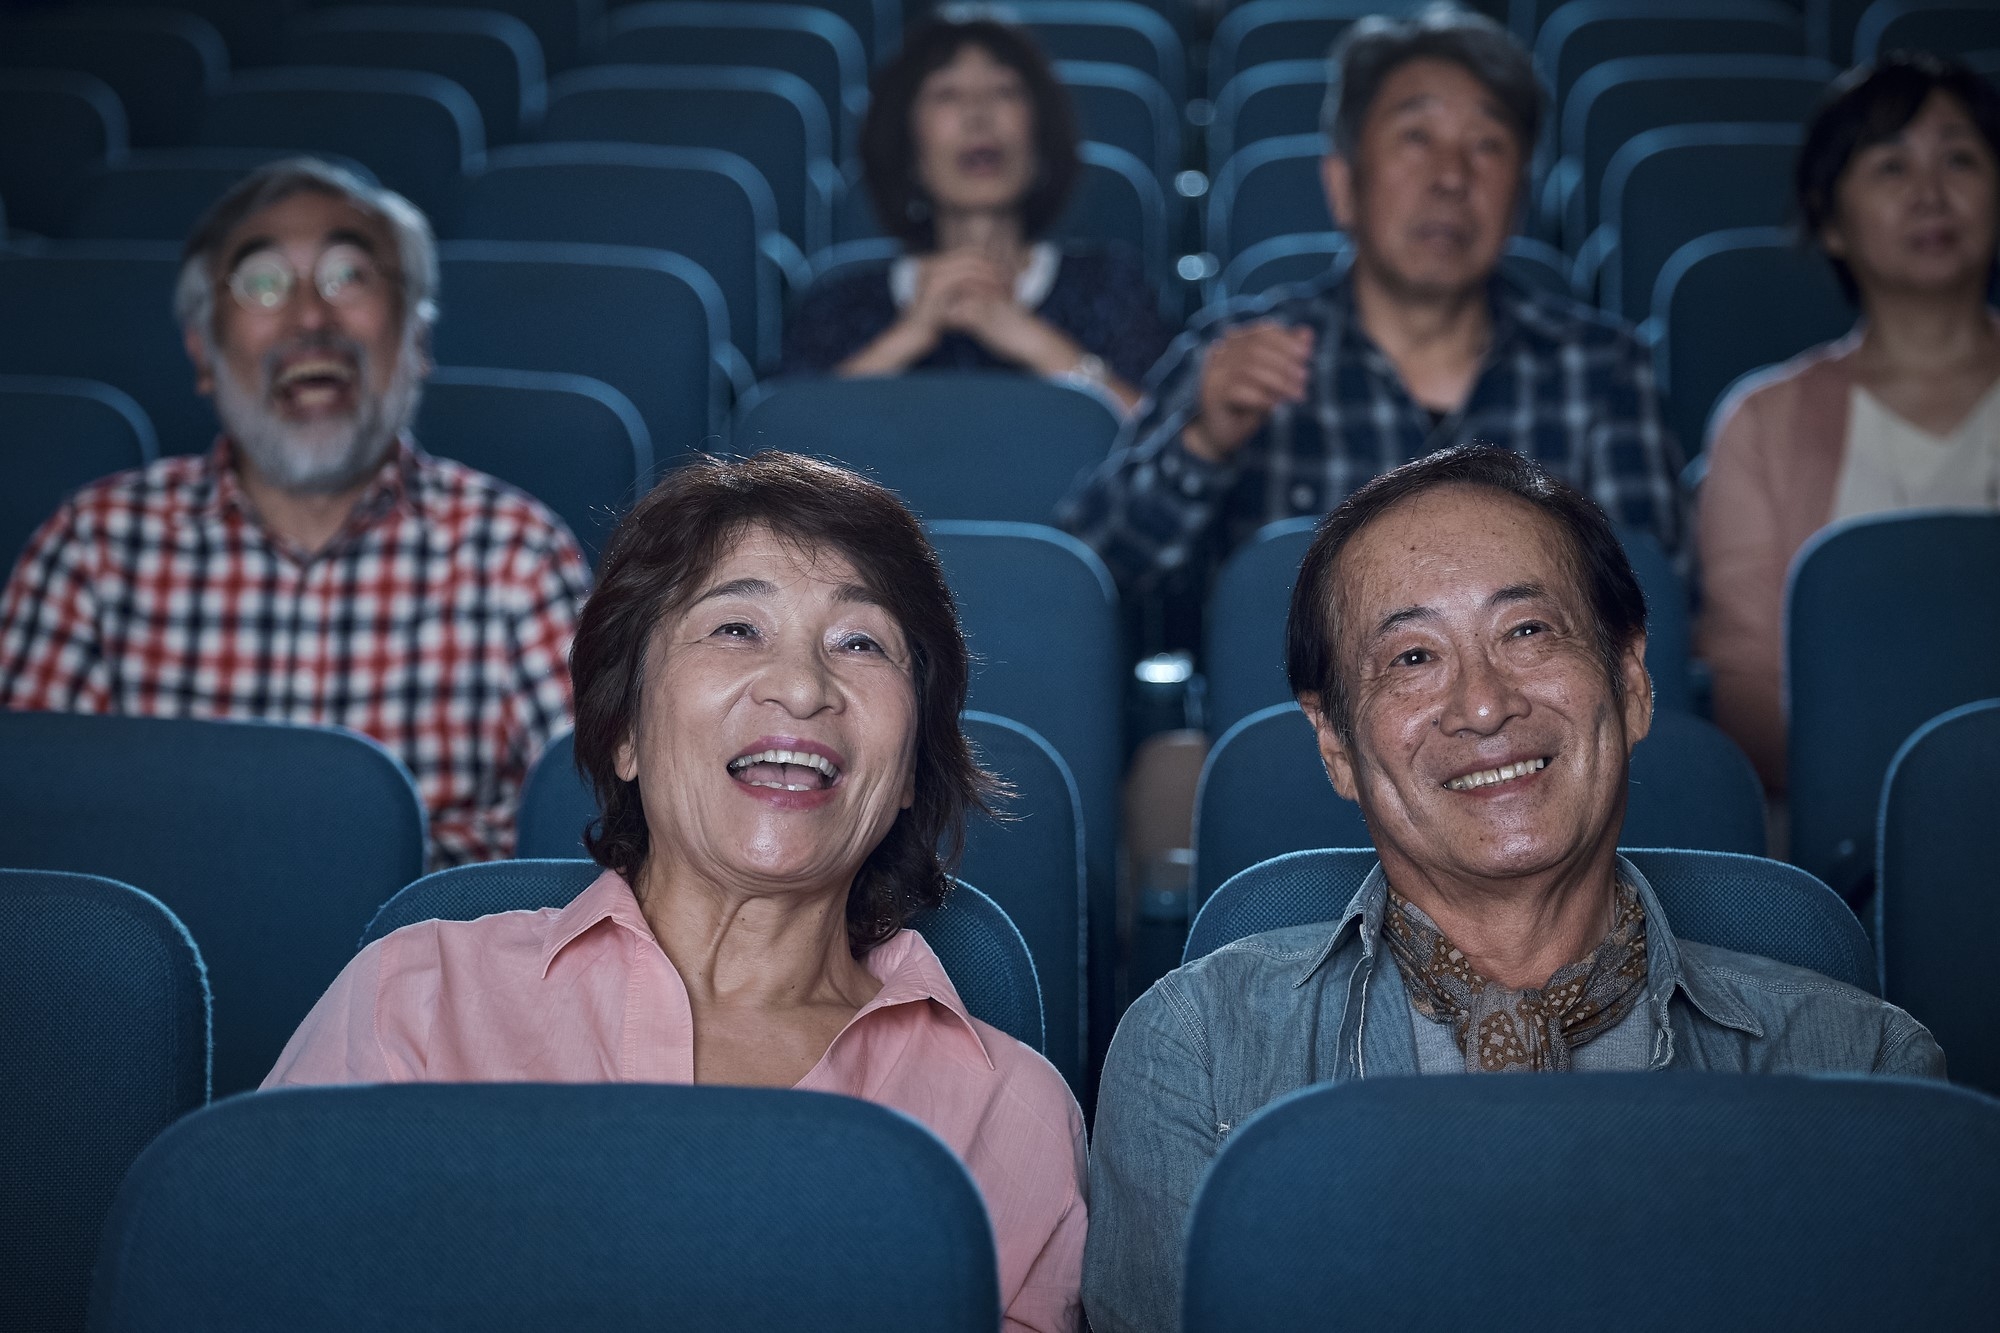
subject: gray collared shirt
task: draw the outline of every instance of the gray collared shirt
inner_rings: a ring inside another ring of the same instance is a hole
[[[1085,1256],[1084,1304],[1095,1333],[1165,1333],[1179,1326],[1184,1235],[1191,1201],[1208,1163],[1234,1128],[1277,1097],[1314,1084],[1421,1072],[1416,1034],[1402,977],[1380,942],[1388,884],[1378,865],[1329,932],[1325,923],[1283,929],[1241,940],[1167,974],[1136,1002],[1121,1021],[1103,1072],[1090,1160],[1091,1225]],[[1645,1068],[1772,1073],[1868,1073],[1943,1078],[1945,1057],[1926,1030],[1902,1010],[1818,973],[1673,937],[1658,899],[1637,869],[1621,858],[1618,869],[1638,890],[1647,915],[1647,999],[1640,1007]]]

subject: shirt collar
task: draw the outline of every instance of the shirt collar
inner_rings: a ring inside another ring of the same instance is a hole
[[[357,503],[341,533],[327,549],[335,547],[397,510],[421,517],[419,479],[425,457],[406,434],[398,438]],[[264,531],[244,493],[237,467],[237,446],[225,433],[218,436],[205,462],[211,482],[210,492],[199,508],[204,517],[221,517],[235,509]]]
[[[1644,908],[1648,924],[1647,937],[1648,991],[1658,1014],[1664,1015],[1676,989],[1709,1020],[1758,1038],[1764,1033],[1755,1016],[1726,988],[1715,983],[1695,960],[1684,960],[1661,902],[1643,874],[1622,855],[1617,861],[1619,875],[1633,885]],[[1358,934],[1365,961],[1372,962],[1379,943],[1389,886],[1379,861],[1371,870],[1338,919],[1326,943],[1301,971],[1293,985],[1302,987],[1345,944],[1351,934]]]
[[[1494,364],[1524,337],[1533,337],[1552,345],[1563,340],[1561,316],[1545,298],[1508,276],[1503,268],[1496,268],[1486,286],[1493,336],[1484,364]],[[1351,249],[1338,255],[1318,294],[1327,333],[1363,356],[1378,373],[1394,377],[1395,369],[1362,327],[1355,305],[1352,276],[1353,257]]]
[[[963,1049],[990,1069],[996,1067],[991,1053],[936,954],[919,933],[906,928],[873,949],[861,961],[882,986],[846,1026],[850,1029],[870,1013],[898,1005],[931,1003],[941,1008],[952,1028],[961,1031],[971,1044]],[[606,870],[557,914],[545,938],[539,958],[542,977],[546,978],[558,954],[586,933],[604,922],[638,936],[658,948],[657,940],[629,885],[614,871]]]

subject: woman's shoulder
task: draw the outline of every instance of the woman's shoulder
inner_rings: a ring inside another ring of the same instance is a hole
[[[1852,383],[1851,364],[1860,337],[1856,333],[1813,347],[1785,361],[1748,375],[1732,387],[1716,411],[1716,434],[1719,440],[1735,425],[1758,420],[1799,423],[1801,414],[1843,409]],[[1816,439],[1823,431],[1809,432]]]
[[[1043,1054],[1017,1038],[973,1016],[970,1021],[992,1061],[998,1094],[1018,1104],[1021,1111],[1050,1134],[1065,1136],[1082,1130],[1081,1112],[1066,1080]]]

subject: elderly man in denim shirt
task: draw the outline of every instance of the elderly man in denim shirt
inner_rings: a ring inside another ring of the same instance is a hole
[[[1287,669],[1337,791],[1361,804],[1381,861],[1336,923],[1287,928],[1234,943],[1163,978],[1124,1016],[1103,1071],[1090,1172],[1093,1219],[1085,1259],[1085,1306],[1096,1333],[1158,1333],[1178,1327],[1187,1210],[1206,1167],[1234,1126],[1276,1098],[1307,1085],[1394,1074],[1654,1069],[1943,1075],[1945,1058],[1927,1031],[1899,1009],[1813,972],[1676,938],[1648,883],[1615,849],[1625,809],[1629,755],[1652,721],[1642,595],[1609,522],[1595,505],[1517,454],[1474,444],[1402,466],[1362,488],[1324,523],[1299,573],[1287,629]]]

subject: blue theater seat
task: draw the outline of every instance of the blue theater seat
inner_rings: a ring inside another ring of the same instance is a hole
[[[440,367],[428,378],[415,428],[416,438],[429,453],[470,465],[517,487],[549,506],[578,540],[594,566],[614,526],[645,488],[654,470],[647,427],[629,398],[610,386],[584,376],[554,372]]]
[[[343,5],[301,14],[292,21],[287,45],[291,63],[299,65],[411,70],[433,73],[456,83],[474,99],[489,143],[514,143],[538,125],[545,108],[547,89],[542,50],[533,30],[513,15],[473,8],[406,8],[372,5]]]
[[[608,142],[523,145],[490,153],[485,169],[465,183],[455,234],[468,239],[547,242],[577,242],[668,250],[694,261],[714,280],[728,309],[730,342],[741,356],[740,376],[747,382],[751,368],[771,365],[779,348],[781,307],[778,269],[764,255],[760,239],[776,235],[776,207],[767,184],[751,164],[736,155],[711,149]]]
[[[209,1028],[208,989],[201,955],[181,921],[155,898],[128,885],[94,876],[30,870],[0,870],[0,1121],[6,1200],[0,1213],[0,1324],[19,1333],[67,1333],[82,1328],[99,1232],[119,1182],[134,1159],[161,1130],[208,1099]]]
[[[1156,8],[1129,0],[1018,0],[1008,6],[1010,18],[1029,29],[1052,60],[1120,63],[1136,68],[1160,83],[1174,105],[1181,105],[1186,95],[1186,61],[1180,36]]]
[[[1619,1073],[1569,1077],[1404,1077],[1314,1088],[1278,1101],[1231,1132],[1195,1199],[1188,1235],[1185,1333],[1262,1333],[1316,1326],[1332,1308],[1345,1326],[1439,1333],[1502,1323],[1511,1328],[1584,1328],[1614,1316],[1621,1327],[1643,1330],[1801,1328],[1850,1333],[1894,1327],[1972,1329],[1985,1325],[2000,1296],[2000,1267],[1990,1262],[1992,1237],[2000,1232],[2000,1104],[1964,1090],[1916,1080],[1744,1075]],[[1689,1278],[1642,1297],[1633,1292],[1629,1258],[1642,1252]],[[1523,1270],[1522,1248],[1563,1256],[1560,1275],[1532,1281]]]
[[[267,1074],[290,1035],[351,955],[355,936],[378,904],[422,869],[426,815],[409,772],[382,746],[353,732],[307,725],[80,714],[0,712],[0,809],[0,865],[75,871],[143,882],[188,925],[203,948],[215,1000],[215,1089],[222,1094],[253,1087]]]
[[[1359,806],[1338,796],[1326,774],[1311,727],[1297,704],[1284,702],[1255,712],[1234,723],[1217,741],[1203,766],[1194,809],[1195,902],[1201,903],[1233,875],[1274,856],[1319,847],[1371,847]],[[1714,725],[1690,714],[1659,710],[1649,735],[1633,749],[1627,810],[1619,841],[1622,846],[1673,847],[1761,856],[1767,848],[1762,787],[1746,756]]]
[[[30,13],[0,21],[0,63],[10,67],[67,70],[98,77],[110,87],[124,106],[131,143],[141,147],[184,143],[195,134],[206,98],[220,86],[228,71],[228,53],[220,33],[203,18],[170,9],[85,7]]]
[[[868,58],[854,29],[826,8],[814,5],[769,3],[745,4],[724,0],[656,0],[616,6],[607,18],[600,58],[611,64],[750,66],[785,71],[805,80],[818,93],[831,128],[836,156],[850,158],[867,103]]]
[[[130,395],[97,381],[51,376],[0,375],[0,477],[7,479],[0,489],[0,565],[11,569],[28,538],[73,490],[97,478],[146,465],[158,455],[151,423]]]
[[[1333,45],[1358,18],[1397,9],[1378,0],[1251,0],[1231,7],[1217,25],[1209,50],[1209,89],[1218,90],[1251,69],[1271,62],[1319,60],[1324,88],[1324,60]]]
[[[2000,755],[2000,697],[1947,711],[1916,730],[1891,761],[1880,804],[1875,937],[1880,949],[1886,997],[1926,1024],[1946,1052],[1951,1078],[1990,1093],[2000,1093],[2000,1008],[1982,983],[1981,944],[2000,924],[2000,894],[1993,893],[1996,841],[1988,794],[1995,757]]]
[[[1157,290],[1167,278],[1168,240],[1165,199],[1152,166],[1131,153],[1111,145],[1083,141],[1078,150],[1083,167],[1067,207],[1050,229],[1055,236],[1092,242],[1110,248],[1122,248],[1132,252]]]
[[[1861,64],[1894,50],[1920,50],[1954,56],[2000,45],[2000,10],[1982,0],[1876,0],[1861,15],[1854,33],[1854,63]]]
[[[386,185],[404,194],[429,216],[435,229],[448,232],[460,178],[481,167],[486,138],[476,102],[462,87],[438,75],[410,70],[292,67],[239,73],[207,103],[198,140],[208,146],[332,152],[361,161]]]
[[[414,7],[425,10],[448,8],[496,12],[516,18],[533,31],[541,50],[545,67],[550,72],[565,70],[590,59],[598,31],[604,19],[606,0],[365,0],[372,7]],[[308,0],[313,5],[325,5],[329,0]],[[331,0],[343,8],[343,0]],[[263,4],[269,0],[252,0]]]
[[[977,1187],[950,1149],[910,1117],[857,1099],[788,1090],[642,1085],[419,1085],[282,1090],[220,1103],[171,1129],[133,1167],[107,1225],[92,1301],[93,1327],[143,1333],[200,1328],[220,1333],[283,1328],[299,1333],[418,1327],[442,1333],[536,1333],[561,1327],[628,1333],[674,1325],[724,1333],[807,1327],[832,1333],[891,1328],[917,1333],[998,1333],[1000,1305],[992,1232]]]
[[[1534,38],[1535,65],[1552,84],[1557,110],[1567,106],[1571,90],[1585,71],[1610,59],[1633,56],[1679,54],[1696,55],[1740,54],[1805,55],[1807,46],[1804,21],[1797,9],[1774,0],[1573,0],[1550,15]]]
[[[970,1013],[1039,1051],[1044,1047],[1043,1011],[1034,965],[1024,940],[1004,911],[986,895],[959,880],[944,903],[910,922],[934,949]],[[406,925],[425,920],[472,920],[492,913],[564,907],[603,873],[595,862],[582,860],[516,860],[461,865],[420,878],[385,902],[360,937],[361,948]]]
[[[1208,132],[1208,161],[1215,168],[1228,160],[1237,149],[1265,139],[1317,133],[1327,89],[1327,62],[1322,58],[1279,59],[1255,65],[1221,85],[1215,96],[1213,117]]]
[[[285,27],[292,12],[298,7],[298,0],[75,0],[74,8],[81,11],[100,9],[129,10],[133,9],[170,10],[197,17],[211,26],[225,42],[230,67],[273,65],[282,61]]]
[[[166,454],[205,452],[214,443],[217,427],[213,409],[195,390],[195,370],[186,355],[172,309],[180,246],[172,243],[138,242],[68,243],[48,253],[0,257],[0,345],[0,373],[80,377],[109,383],[136,399],[152,422],[160,451]]]
[[[1149,166],[1162,190],[1169,189],[1182,161],[1178,112],[1156,80],[1131,66],[1111,62],[1061,61],[1054,63],[1055,76],[1068,88],[1082,139],[1120,149]]]
[[[657,460],[666,461],[723,430],[718,363],[729,343],[727,307],[713,279],[693,261],[669,252],[623,247],[524,242],[456,241],[440,245],[441,284],[450,303],[434,334],[435,355],[440,364],[573,373],[599,379],[626,394],[644,418]]]
[[[1215,168],[1207,205],[1206,246],[1224,265],[1256,243],[1273,237],[1333,230],[1333,222],[1321,180],[1320,164],[1327,152],[1324,139],[1316,132],[1260,140],[1240,147],[1230,159]]]
[[[1759,857],[1705,850],[1621,848],[1655,891],[1676,937],[1807,968],[1875,995],[1881,993],[1875,956],[1859,920],[1822,882],[1793,866]],[[1184,960],[1197,959],[1234,941],[1281,928],[1337,919],[1378,861],[1373,848],[1304,850],[1265,861],[1231,878],[1202,906],[1189,936]]]
[[[140,240],[184,242],[207,209],[252,170],[293,154],[281,149],[197,148],[151,149],[127,154],[122,160],[88,170],[71,195],[61,236],[81,240]],[[321,152],[315,156],[351,172],[364,181],[376,184],[372,173],[359,162]]]
[[[1793,562],[1786,595],[1785,635],[1791,858],[1858,906],[1872,887],[1881,785],[1897,749],[1916,728],[1948,709],[2000,694],[2000,512],[1909,511],[1843,520],[1809,539]]]
[[[0,197],[6,200],[10,227],[49,236],[60,232],[71,189],[90,168],[121,160],[127,151],[128,127],[124,109],[112,87],[94,76],[63,70],[0,70]]]

